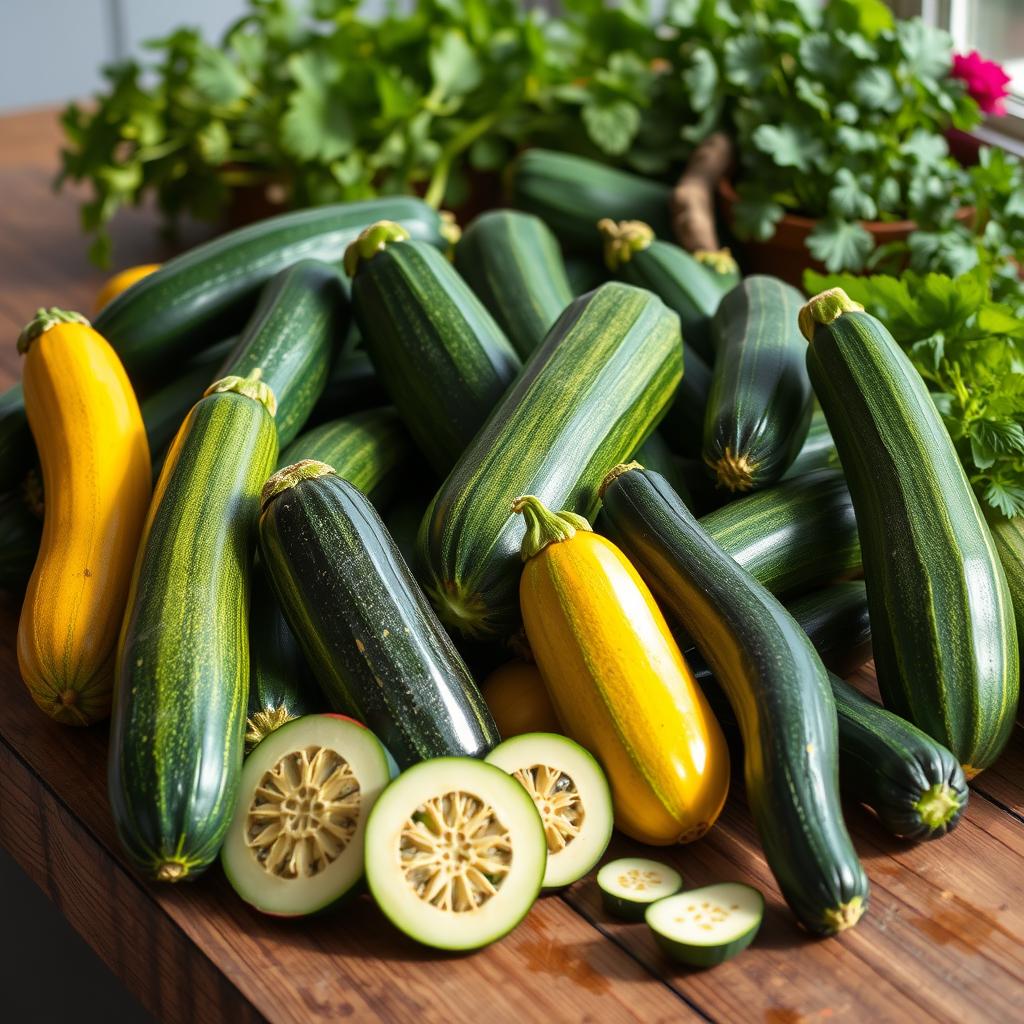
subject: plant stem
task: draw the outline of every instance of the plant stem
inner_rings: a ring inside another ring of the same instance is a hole
[[[437,209],[443,200],[454,159],[488,131],[498,119],[500,111],[492,111],[466,126],[446,144],[436,165],[424,197],[426,203]]]

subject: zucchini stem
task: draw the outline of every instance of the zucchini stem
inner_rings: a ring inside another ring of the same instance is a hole
[[[856,925],[862,915],[866,909],[866,905],[862,897],[858,895],[835,909],[826,911],[824,917],[829,930],[829,934],[837,934]]]
[[[25,354],[35,339],[53,327],[62,324],[75,323],[90,327],[90,321],[80,313],[55,307],[44,308],[40,307],[31,321],[22,329],[17,340],[17,349],[20,354]]]
[[[206,389],[203,397],[221,393],[235,393],[251,399],[260,403],[265,407],[271,416],[276,415],[277,405],[276,397],[270,385],[262,381],[262,370],[257,366],[246,377],[230,375],[215,382]]]
[[[738,272],[738,266],[729,248],[725,247],[717,250],[709,250],[703,249],[697,250],[692,253],[695,260],[714,273],[721,275],[730,275]]]
[[[850,298],[842,288],[835,287],[824,291],[809,300],[799,311],[798,322],[801,332],[810,344],[813,340],[814,331],[817,325],[829,325],[842,315],[849,312],[864,311],[864,306]]]
[[[391,220],[381,220],[364,229],[346,249],[343,258],[344,271],[352,279],[361,266],[392,244],[409,240],[411,234],[401,225]]]
[[[535,556],[550,544],[569,540],[579,532],[592,532],[589,522],[583,517],[570,511],[552,512],[534,495],[526,495],[518,498],[513,502],[512,513],[523,515],[526,523],[526,532],[522,543],[521,556],[524,562]]]
[[[629,262],[635,254],[648,248],[654,240],[655,236],[653,229],[643,221],[635,220],[625,220],[617,222],[609,218],[602,218],[597,225],[603,239],[603,254],[605,263],[610,272],[615,272],[624,264]]]
[[[630,471],[637,470],[642,470],[644,467],[636,460],[630,462],[617,465],[607,473],[599,488],[598,494],[599,498],[603,499],[607,488],[619,477]]]
[[[946,782],[935,784],[923,793],[915,807],[923,823],[932,831],[944,828],[948,823],[961,810],[961,804],[954,791]]]
[[[753,486],[756,464],[752,463],[747,454],[734,454],[731,447],[727,446],[720,458],[708,463],[715,474],[717,485],[733,492],[742,492],[749,491]]]
[[[260,508],[262,513],[274,498],[283,492],[297,485],[301,481],[335,474],[335,469],[328,464],[317,460],[305,459],[283,468],[275,473],[267,480],[262,489],[261,494]]]

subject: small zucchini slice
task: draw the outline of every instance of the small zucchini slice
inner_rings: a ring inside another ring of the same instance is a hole
[[[365,827],[370,811],[391,779],[385,750],[370,731],[352,719],[319,713],[290,721],[269,735],[246,759],[241,775],[238,798],[221,853],[221,862],[229,882],[242,899],[264,913],[290,917],[310,914],[329,906],[350,892],[363,876]]]
[[[613,814],[610,790],[602,769],[592,755],[581,746],[563,735],[537,732],[506,739],[487,755],[486,760],[510,774],[525,787],[536,805],[544,826],[548,852],[543,888],[550,889],[567,886],[587,874],[604,854],[612,835]]]
[[[641,858],[621,858],[605,864],[597,874],[597,882],[605,909],[615,916],[629,920],[642,920],[648,907],[657,901],[670,897],[682,888],[682,877],[675,869],[658,861]]]
[[[541,819],[529,794],[517,781],[496,766],[471,758],[440,758],[419,763],[399,776],[384,792],[368,818],[365,845],[366,872],[369,888],[380,909],[397,928],[418,942],[438,949],[465,950],[480,948],[504,936],[524,918],[541,889],[547,865],[547,845]]]
[[[650,905],[646,910],[645,919],[661,949],[673,960],[696,968],[708,968],[722,963],[746,949],[754,939],[760,927],[764,912],[764,898],[755,888],[739,883],[718,883],[678,894]]]

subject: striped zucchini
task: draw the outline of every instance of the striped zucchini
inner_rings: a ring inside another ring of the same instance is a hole
[[[288,445],[304,425],[324,388],[335,347],[343,336],[348,318],[348,302],[340,271],[327,263],[309,259],[300,261],[281,271],[267,283],[235,347],[227,358],[219,376],[246,376],[257,368],[277,399],[276,423],[280,448]]]
[[[823,412],[819,409],[813,413],[806,439],[795,459],[783,475],[782,479],[789,479],[822,469],[842,470],[834,442]]]
[[[643,220],[651,226],[659,238],[672,238],[669,202],[672,190],[666,183],[658,182],[575,155],[532,147],[518,156],[510,171],[510,197],[513,206],[534,214],[544,220],[564,245],[599,256],[601,251],[601,239],[596,227],[598,220],[608,217],[617,220]]]
[[[795,459],[806,438],[813,409],[813,397],[805,363],[806,349],[796,320],[803,298],[797,290],[776,278],[756,274],[747,278],[724,297],[713,319],[716,356],[703,433],[703,457],[721,487],[740,492],[764,486],[778,480]]]
[[[597,224],[603,240],[605,262],[609,270],[628,283],[651,290],[679,315],[684,343],[708,363],[714,363],[714,349],[712,343],[712,320],[724,296],[737,286],[740,279],[738,268],[729,251],[690,253],[673,243],[656,239],[655,233],[648,224],[636,220],[616,221],[606,217]]]
[[[154,493],[136,560],[117,657],[108,782],[113,817],[123,848],[138,870],[162,882],[194,877],[214,860],[231,818],[242,758],[249,680],[249,646],[246,620],[259,491],[273,467],[278,452],[271,391],[256,380],[235,378],[215,383],[189,413],[168,453]]]
[[[438,250],[423,242],[412,241],[402,226],[384,221],[366,230],[345,252],[345,267],[352,279],[353,310],[367,351],[381,380],[417,444],[439,476],[445,476],[520,369],[519,358],[492,316]]]
[[[662,423],[662,432],[673,449],[683,455],[697,457],[701,453],[707,402],[711,387],[712,371],[694,349],[684,345],[684,373],[674,399]]]
[[[466,229],[455,250],[455,266],[496,320],[521,358],[525,360],[541,343],[550,328],[574,296],[557,240],[542,220],[530,214],[498,209],[479,215]]]
[[[807,366],[836,444],[857,514],[874,636],[873,640],[879,688],[886,706],[950,748],[970,778],[995,760],[1008,739],[1017,710],[1019,681],[1018,647],[1011,597],[986,522],[930,395],[916,370],[883,325],[837,288],[813,298],[800,312],[800,326],[808,339]]]
[[[835,471],[818,471],[728,504],[701,518],[701,525],[723,549],[773,593],[784,595],[822,585],[840,578],[858,574],[861,567],[861,556],[853,504],[844,477]]]
[[[992,512],[990,519],[990,528],[995,548],[1005,575],[1013,606],[1018,638],[1024,637],[1024,516],[1019,515],[1009,519]],[[1019,653],[1024,661],[1024,644],[1019,643]]]
[[[277,472],[263,491],[259,549],[289,623],[333,710],[355,716],[376,734],[402,768],[426,758],[448,756],[482,757],[499,740],[495,726],[469,672],[367,498],[323,463],[307,461]]]
[[[428,508],[418,543],[428,591],[443,620],[468,635],[486,637],[513,631],[519,622],[518,588],[522,526],[512,511],[512,502],[522,494],[534,494],[546,505],[591,517],[597,508],[597,488],[607,465],[636,451],[657,424],[681,377],[681,350],[678,320],[653,293],[612,281],[570,304],[460,459]]]
[[[832,935],[857,923],[867,904],[868,883],[845,828],[839,798],[837,737],[835,707],[826,671],[808,638],[785,608],[702,529],[662,477],[634,465],[613,469],[603,486],[604,526],[666,608],[694,640],[726,694],[742,730],[747,800],[768,862],[790,907],[808,931]]]
[[[278,469],[305,460],[324,462],[334,468],[338,475],[347,480],[370,498],[379,510],[387,504],[413,459],[413,447],[407,431],[393,408],[384,407],[359,412],[320,425],[302,434],[285,449],[278,462]]]

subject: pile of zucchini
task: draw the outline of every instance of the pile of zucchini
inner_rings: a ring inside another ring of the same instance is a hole
[[[737,770],[767,861],[798,923],[819,936],[853,927],[869,905],[869,884],[847,830],[841,797],[871,809],[881,829],[911,840],[934,838],[954,828],[968,802],[967,780],[997,759],[1017,714],[1019,658],[1011,594],[997,548],[926,389],[883,325],[837,290],[809,299],[772,276],[743,277],[727,252],[690,254],[671,243],[665,187],[564,155],[531,149],[511,168],[512,208],[484,212],[458,239],[450,221],[415,198],[397,197],[283,215],[219,238],[165,264],[118,276],[94,322],[62,309],[40,310],[21,336],[25,382],[0,399],[0,587],[27,590],[17,639],[20,668],[34,700],[56,720],[80,726],[111,717],[108,788],[125,856],[147,877],[168,882],[197,877],[219,857],[232,886],[256,909],[283,916],[310,914],[367,885],[384,914],[414,939],[444,949],[475,949],[512,929],[542,890],[574,884],[599,865],[615,827],[644,846],[698,842],[715,824]],[[627,857],[596,873],[609,912],[646,922],[669,957],[706,968],[742,951],[756,936],[765,900],[737,878],[698,886],[661,861]],[[884,708],[843,680],[873,655]]]

